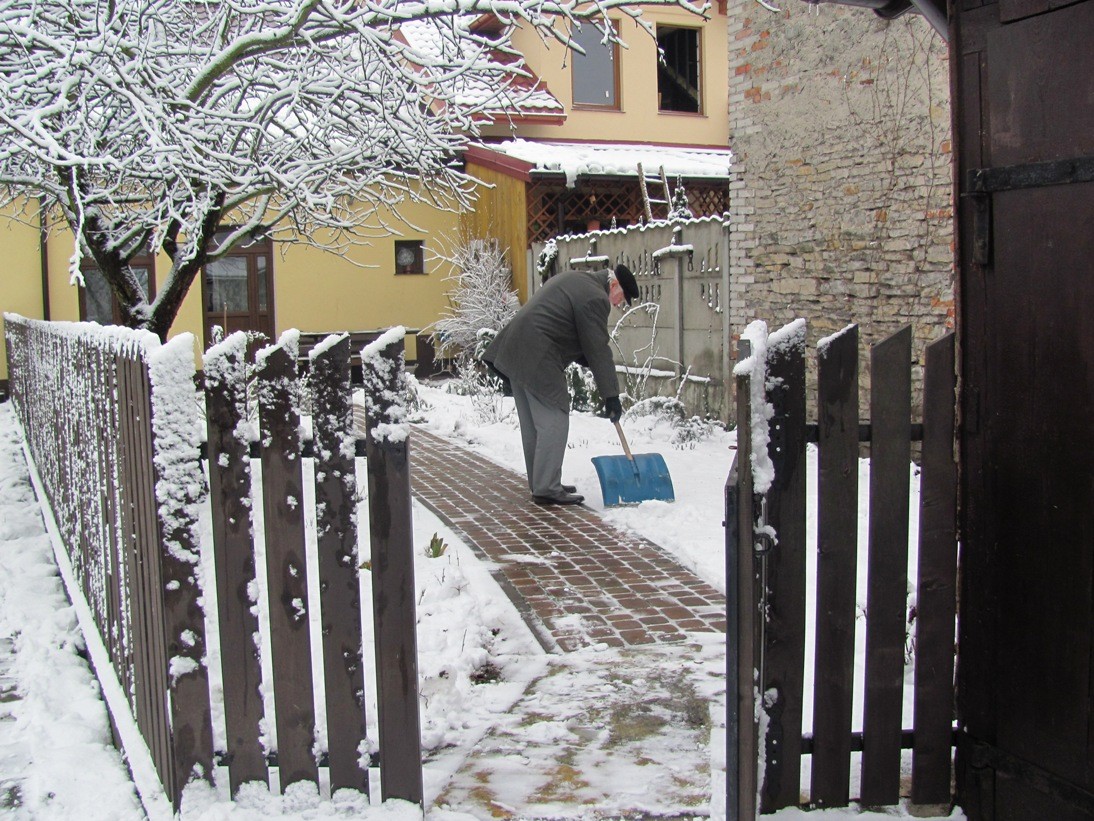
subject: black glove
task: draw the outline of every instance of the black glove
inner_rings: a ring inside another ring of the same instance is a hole
[[[613,423],[617,423],[620,419],[623,411],[621,403],[618,397],[610,397],[605,400],[604,405],[607,418]]]

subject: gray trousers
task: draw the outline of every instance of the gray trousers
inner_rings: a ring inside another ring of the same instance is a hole
[[[518,383],[512,382],[512,389],[519,421],[529,486],[533,496],[560,497],[564,492],[562,488],[562,468],[568,437],[569,413],[544,403]]]

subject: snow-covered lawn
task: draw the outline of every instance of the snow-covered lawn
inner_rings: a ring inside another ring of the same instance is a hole
[[[420,624],[419,644],[427,806],[444,791],[447,780],[491,729],[517,703],[528,684],[547,669],[549,660],[481,560],[433,515],[416,504],[414,518]],[[725,480],[736,435],[714,427],[697,438],[694,429],[675,427],[663,418],[645,417],[623,419],[634,452],[661,452],[675,484],[676,503],[648,502],[636,507],[604,510],[605,517],[660,544],[704,580],[725,591],[722,509]],[[47,663],[16,645],[16,662],[30,666],[18,675],[23,698],[15,708],[18,726],[44,726],[66,717],[81,704],[81,729],[65,731],[75,742],[86,736],[93,740],[79,749],[80,772],[96,775],[79,781],[57,768],[51,752],[27,766],[36,778],[56,780],[55,798],[27,789],[17,817],[40,818],[139,818],[134,791],[126,785],[119,756],[106,742],[103,703],[87,696],[97,689],[85,665],[80,675],[45,676]],[[41,568],[48,559],[48,539],[39,525],[22,524],[13,531],[10,522],[38,519],[32,514],[12,416],[7,406],[0,408],[0,557],[4,570],[0,585],[0,626],[12,632],[32,619],[40,630],[55,624],[54,632],[43,640],[78,667],[83,663],[75,654],[72,619],[54,593],[29,596],[15,593],[6,579],[45,576],[56,587],[58,580]],[[417,810],[406,805],[367,806],[361,798],[338,794],[333,801],[299,785],[284,797],[252,788],[235,804],[226,799],[226,787],[189,789],[182,816],[187,819],[360,817],[414,818]],[[521,445],[511,401],[477,402],[445,392],[440,385],[421,386],[420,425],[464,444],[501,465],[522,471]],[[603,508],[591,455],[621,453],[612,426],[601,418],[574,414],[563,478],[577,485],[592,508]],[[879,818],[905,813],[900,807],[882,814],[835,810],[809,813],[810,819]],[[593,653],[575,656],[569,665],[591,672],[608,657]],[[435,532],[449,546],[442,556],[430,559],[425,550]],[[497,683],[475,683],[475,674],[493,665],[501,674]],[[430,810],[429,817],[446,821],[473,817],[453,810]],[[861,463],[860,488],[868,488],[868,463]],[[49,679],[49,699],[35,692]],[[798,811],[782,811],[774,818],[798,818]],[[724,801],[715,796],[711,808],[719,815]],[[371,631],[369,612],[365,613],[366,642]],[[810,506],[810,528],[815,528],[815,511]],[[813,706],[806,700],[807,728]],[[722,789],[721,777],[713,778],[716,792]],[[708,664],[722,664],[716,651]],[[865,598],[862,578],[857,597]],[[716,748],[711,761],[723,760]]]

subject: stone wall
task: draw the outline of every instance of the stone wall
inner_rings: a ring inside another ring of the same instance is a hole
[[[869,10],[831,5],[811,6],[797,0],[782,0],[783,10],[774,14],[752,0],[732,0],[729,7],[730,92],[730,147],[735,152],[730,211],[730,314],[735,335],[753,318],[765,319],[772,329],[799,316],[807,319],[809,345],[850,323],[859,323],[864,349],[910,323],[913,327],[914,401],[918,405],[924,346],[953,327],[952,189],[948,65],[945,43],[919,15],[884,22]],[[868,411],[869,368],[861,366],[863,412]],[[809,372],[811,398],[815,393],[815,366]]]

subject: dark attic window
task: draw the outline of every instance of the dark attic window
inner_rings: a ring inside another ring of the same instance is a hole
[[[671,26],[657,26],[657,41],[663,55],[657,66],[659,110],[673,112],[702,113],[700,80],[701,72],[699,29]]]
[[[399,275],[420,274],[425,274],[424,255],[424,242],[420,240],[395,240],[395,273]]]

